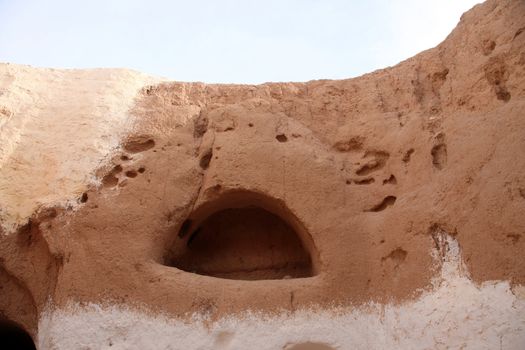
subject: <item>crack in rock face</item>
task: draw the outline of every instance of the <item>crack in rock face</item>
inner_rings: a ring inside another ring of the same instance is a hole
[[[521,156],[525,147],[525,2],[489,0],[464,14],[455,30],[439,46],[391,67],[352,79],[246,85],[169,82],[126,70],[54,70],[0,63],[0,342],[18,348],[61,349],[91,348],[150,349],[381,349],[420,348],[523,349],[525,342],[525,238],[525,157]]]

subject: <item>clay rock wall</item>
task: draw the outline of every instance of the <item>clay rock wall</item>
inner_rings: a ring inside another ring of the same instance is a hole
[[[522,155],[525,145],[525,5],[523,1],[488,1],[463,15],[456,29],[438,46],[394,66],[349,80],[233,85],[171,82],[124,70],[50,70],[6,64],[0,65],[0,223],[0,301],[0,315],[28,330],[41,349],[87,347],[240,349],[255,343],[259,349],[435,348],[492,348],[519,349],[525,346],[525,237],[525,159]]]

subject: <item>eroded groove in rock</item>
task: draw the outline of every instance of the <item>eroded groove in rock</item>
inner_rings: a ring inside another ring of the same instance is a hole
[[[151,149],[155,147],[155,141],[151,138],[147,136],[141,136],[135,136],[131,137],[124,143],[123,147],[127,152],[134,153],[139,153],[144,152]]]
[[[209,120],[205,113],[201,112],[197,118],[193,121],[194,126],[194,130],[193,134],[194,138],[200,138],[205,134],[208,129]]]
[[[390,156],[388,152],[382,151],[367,151],[364,156],[365,159],[371,157],[366,163],[356,170],[356,174],[360,176],[365,176],[370,174],[381,169],[385,166],[386,162]]]
[[[358,185],[366,185],[371,184],[375,182],[375,179],[373,178],[364,178],[362,179],[354,179],[354,183]]]
[[[365,211],[372,212],[379,212],[384,210],[391,206],[393,206],[396,201],[397,198],[394,196],[387,196],[378,204],[367,210]]]

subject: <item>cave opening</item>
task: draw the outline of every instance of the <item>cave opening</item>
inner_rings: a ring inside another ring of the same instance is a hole
[[[313,246],[310,237],[287,210],[281,205],[276,205],[268,198],[242,193],[227,196],[206,206],[181,226],[180,242],[172,248],[167,265],[192,273],[221,278],[239,280],[270,280],[312,277],[316,274],[313,253]]]
[[[8,350],[36,350],[36,347],[30,334],[22,327],[16,323],[6,319],[0,319],[0,348]]]

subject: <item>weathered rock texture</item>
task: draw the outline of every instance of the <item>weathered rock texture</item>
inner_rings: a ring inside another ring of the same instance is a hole
[[[488,1],[463,15],[457,27],[443,43],[393,67],[348,80],[299,83],[271,83],[255,86],[168,82],[123,70],[65,71],[0,64],[0,207],[3,232],[0,237],[0,314],[24,327],[43,349],[86,347],[241,349],[252,343],[258,349],[405,348],[491,348],[519,349],[525,347],[525,257],[525,1]]]

